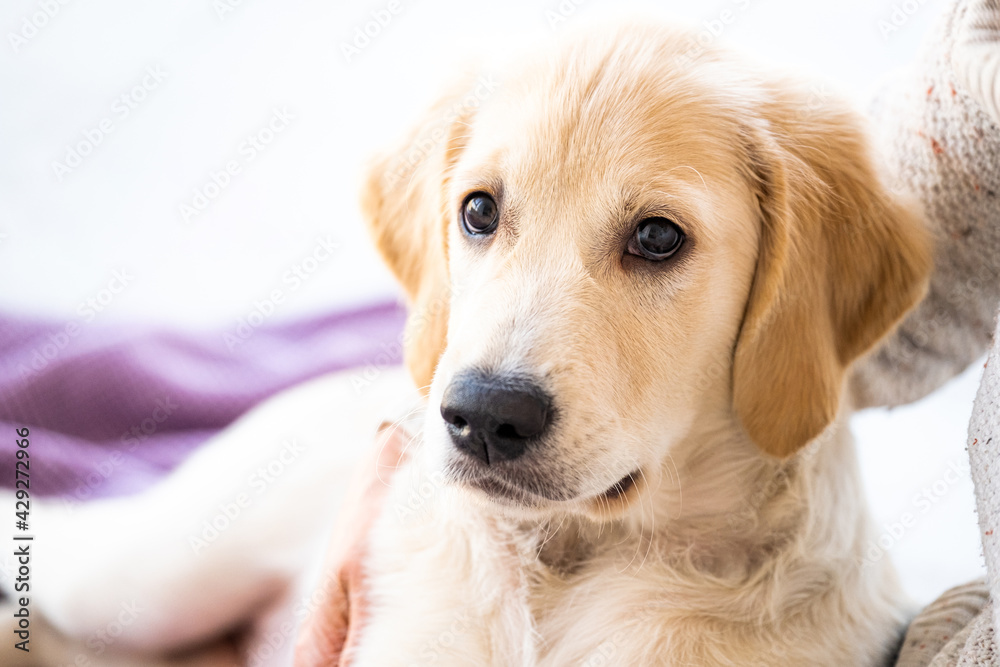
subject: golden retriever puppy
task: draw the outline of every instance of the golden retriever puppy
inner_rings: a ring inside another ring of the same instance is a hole
[[[378,246],[413,302],[405,339],[412,378],[426,393],[426,411],[410,453],[371,532],[367,567],[370,614],[351,657],[353,666],[470,665],[561,667],[568,665],[883,665],[896,645],[908,611],[888,558],[866,565],[862,548],[873,535],[847,423],[844,384],[852,363],[879,341],[922,296],[930,266],[929,248],[919,217],[887,193],[873,164],[860,118],[835,99],[817,108],[801,83],[764,71],[723,50],[701,47],[691,34],[663,27],[631,24],[582,32],[507,72],[482,103],[466,104],[478,80],[456,87],[398,147],[373,164],[362,202]],[[146,496],[107,503],[44,523],[54,554],[108,525],[129,526],[91,567],[102,587],[72,579],[55,559],[35,564],[37,579],[50,587],[36,601],[61,631],[83,637],[115,614],[124,595],[152,611],[124,630],[118,645],[153,652],[201,641],[286,604],[291,623],[302,620],[287,587],[318,549],[350,450],[364,448],[364,428],[407,383],[387,374],[397,392],[371,392],[364,420],[351,392],[321,380],[261,406]],[[236,494],[245,478],[290,429],[304,430],[302,463],[194,558],[189,547],[192,530]],[[292,644],[280,623],[270,656]]]
[[[477,108],[462,103],[464,88],[444,99],[398,149],[374,166],[364,194],[364,206],[379,247],[412,299],[408,364],[418,387],[429,383],[428,413],[409,483],[397,487],[397,509],[414,489],[439,481],[433,509],[416,516],[387,510],[373,532],[371,571],[374,609],[356,657],[358,665],[406,665],[426,659],[449,665],[882,665],[898,638],[905,614],[890,566],[862,566],[862,546],[872,536],[841,400],[846,371],[922,296],[930,262],[921,223],[888,195],[875,174],[859,118],[835,101],[815,109],[802,85],[755,69],[674,29],[629,25],[588,33],[506,75],[498,91]],[[409,152],[435,133],[436,146],[407,174]]]

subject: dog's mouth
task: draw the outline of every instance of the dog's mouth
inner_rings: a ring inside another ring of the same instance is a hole
[[[478,489],[490,497],[518,503],[523,503],[528,498],[528,494],[523,490],[506,483],[490,477],[481,477],[468,480],[467,484]]]
[[[490,474],[470,474],[460,468],[452,468],[452,473],[456,475],[460,483],[481,493],[492,500],[507,505],[525,507],[536,507],[571,499],[558,486],[546,483],[541,480],[521,480],[517,481]]]
[[[601,496],[602,498],[613,501],[623,498],[636,484],[636,480],[641,474],[639,469],[628,474],[605,491]]]
[[[459,483],[473,489],[493,501],[505,505],[527,508],[539,508],[553,504],[569,503],[582,509],[589,514],[598,514],[605,518],[621,514],[638,494],[645,477],[641,470],[637,469],[624,476],[602,492],[592,496],[574,496],[572,492],[542,481],[524,480],[515,481],[491,474],[473,474],[461,466],[452,466],[451,472]]]
[[[601,520],[613,519],[622,515],[641,491],[640,487],[644,484],[645,476],[640,469],[636,469],[619,480],[603,492],[589,498],[585,503],[586,511],[594,517]]]

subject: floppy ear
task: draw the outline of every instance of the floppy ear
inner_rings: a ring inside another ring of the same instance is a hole
[[[403,287],[409,300],[410,310],[403,339],[406,364],[417,386],[426,392],[446,343],[450,288],[447,255],[447,226],[457,214],[448,208],[447,193],[450,171],[464,147],[468,123],[479,101],[476,96],[462,97],[471,87],[462,85],[436,103],[399,146],[372,161],[367,172],[362,190],[362,211],[379,252]]]
[[[787,100],[774,102],[765,112],[765,125],[750,133],[750,158],[757,186],[762,225],[758,263],[735,353],[733,383],[735,412],[749,435],[763,452],[780,457],[790,456],[819,434],[836,418],[848,366],[894,327],[905,313],[923,297],[931,264],[928,238],[919,215],[889,194],[875,171],[859,118],[849,111],[825,106],[821,111]]]

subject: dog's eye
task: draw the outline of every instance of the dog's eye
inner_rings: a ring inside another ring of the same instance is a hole
[[[669,219],[661,217],[652,217],[644,220],[639,224],[634,235],[629,241],[628,250],[631,254],[655,261],[662,261],[674,255],[681,247],[685,237],[681,229]]]
[[[471,234],[489,234],[495,230],[499,217],[498,207],[494,199],[489,194],[482,192],[475,192],[466,197],[462,207],[462,220],[464,228]]]

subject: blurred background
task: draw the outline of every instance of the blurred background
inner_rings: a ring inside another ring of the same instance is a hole
[[[845,93],[863,108],[891,71],[910,62],[943,3],[938,0],[844,0],[824,3],[766,0],[625,2],[608,0],[514,0],[502,3],[417,0],[325,3],[317,1],[209,0],[139,3],[122,0],[6,0],[0,17],[0,151],[0,313],[62,330],[71,322],[90,334],[136,324],[222,340],[254,320],[273,325],[396,301],[400,293],[366,238],[356,205],[361,165],[370,154],[402,133],[454,74],[474,59],[493,58],[547,39],[590,13],[641,13],[671,16],[755,57],[817,77],[823,90]],[[891,411],[869,411],[854,418],[863,470],[882,535],[868,555],[895,559],[909,591],[922,602],[982,572],[972,487],[965,452],[966,428],[982,365],[978,365],[921,404]]]

